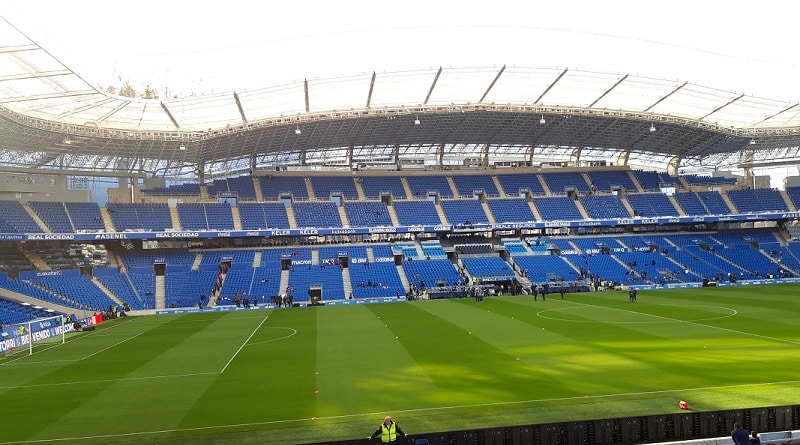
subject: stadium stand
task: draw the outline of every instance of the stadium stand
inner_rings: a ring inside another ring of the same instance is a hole
[[[588,183],[581,172],[547,172],[540,175],[546,182],[551,193],[555,195],[560,195],[564,194],[569,190],[573,190],[582,193],[590,193],[591,191],[589,183]]]
[[[587,213],[592,218],[600,219],[607,218],[629,218],[632,216],[625,207],[619,196],[613,195],[590,195],[581,197],[580,201]]]
[[[419,201],[397,201],[393,202],[393,206],[397,215],[400,224],[409,226],[416,225],[435,225],[442,224],[438,215],[435,203],[427,200],[421,200]]]
[[[336,205],[332,202],[297,202],[292,204],[298,228],[305,228],[342,227],[342,222]]]
[[[360,183],[366,199],[376,199],[386,193],[390,194],[394,199],[403,199],[407,198],[400,176],[390,176],[363,176],[356,178]]]
[[[466,199],[471,198],[477,194],[477,192],[483,193],[484,197],[498,197],[500,194],[491,176],[487,175],[455,175],[451,177],[461,198]]]
[[[529,193],[534,196],[539,195],[545,195],[546,193],[539,179],[539,175],[524,173],[522,174],[501,174],[497,175],[497,178],[507,197],[508,196],[518,196],[522,192]]]
[[[309,178],[317,199],[322,199],[326,200],[337,195],[347,199],[357,200],[359,197],[354,181],[352,177],[333,176],[316,176]]]
[[[561,197],[534,197],[533,202],[544,220],[558,221],[559,220],[579,220],[583,218],[573,199],[568,197],[563,196]]]
[[[286,229],[290,228],[290,223],[287,215],[286,208],[283,203],[266,202],[264,203],[249,203],[246,202],[238,204],[241,226],[243,230],[255,230],[273,228]]]
[[[415,199],[423,199],[432,193],[437,194],[442,198],[453,198],[453,192],[448,182],[447,177],[443,176],[425,175],[416,175],[405,178],[407,181]]]
[[[284,196],[300,200],[308,200],[309,196],[305,178],[298,176],[267,176],[265,177],[259,177],[259,182],[261,189],[262,196],[267,200],[277,200]]]

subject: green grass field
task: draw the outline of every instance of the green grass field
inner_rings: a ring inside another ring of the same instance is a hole
[[[798,284],[640,292],[637,304],[628,302],[627,292],[555,295],[542,302],[525,296],[490,298],[480,303],[467,299],[262,310],[170,316],[129,317],[102,324],[93,332],[70,334],[65,345],[38,346],[33,355],[17,354],[0,358],[1,385],[0,444],[48,443],[223,444],[292,444],[367,437],[388,413],[411,435],[435,431],[677,412],[679,399],[686,400],[694,411],[793,404],[800,400],[800,305]]]

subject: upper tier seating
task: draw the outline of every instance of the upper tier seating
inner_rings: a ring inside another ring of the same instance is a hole
[[[442,198],[453,198],[453,192],[448,182],[446,177],[439,175],[417,175],[405,177],[413,194],[413,198],[420,199],[427,198],[429,193],[436,193]]]
[[[216,197],[222,193],[235,192],[239,200],[243,200],[252,201],[256,200],[256,194],[255,187],[252,176],[247,175],[232,178],[222,179],[215,179],[212,185],[207,186],[207,193],[209,197]]]
[[[535,221],[535,217],[531,210],[529,203],[526,199],[518,198],[487,199],[487,203],[497,223]]]
[[[521,190],[525,190],[529,192],[533,195],[546,195],[545,191],[540,182],[538,175],[530,173],[524,174],[501,174],[496,176],[507,196],[518,196]]]
[[[120,203],[118,204],[109,204],[107,209],[112,221],[114,227],[117,231],[134,230],[143,230],[162,231],[173,227],[170,214],[170,210],[167,204],[140,204]]]
[[[397,176],[383,176],[364,176],[357,179],[361,181],[361,186],[365,196],[368,199],[376,199],[380,197],[382,193],[390,193],[394,199],[402,199],[406,198],[406,192],[403,186],[401,178]]]
[[[255,230],[272,228],[285,229],[290,228],[290,224],[284,203],[278,202],[251,203],[238,203],[241,224],[243,230]]]
[[[177,209],[183,230],[233,230],[234,226],[232,213],[230,205],[223,203],[177,203]]]
[[[719,191],[701,191],[696,193],[701,201],[708,210],[708,214],[713,215],[724,215],[731,214],[731,210],[724,200]]]
[[[365,202],[344,202],[343,205],[351,227],[370,227],[385,226],[389,227],[393,225],[392,221],[385,203],[380,201],[371,201]]]
[[[0,201],[0,232],[11,233],[40,233],[44,231],[27,212],[20,202],[14,201]]]
[[[200,196],[200,183],[184,183],[182,184],[176,184],[165,187],[157,187],[150,189],[142,189],[141,192],[148,195],[157,196]]]
[[[697,194],[693,192],[679,192],[674,195],[676,200],[687,215],[692,216],[710,214],[703,202]]]
[[[310,181],[317,199],[326,200],[331,198],[331,196],[338,195],[346,199],[357,200],[359,197],[354,181],[352,177],[333,176],[315,176],[310,178]]]
[[[640,194],[628,194],[626,197],[637,216],[649,217],[668,216],[678,216],[678,212],[667,196],[661,193],[644,193]]]
[[[499,192],[491,176],[487,175],[455,175],[451,177],[456,187],[461,198],[469,199],[473,197],[476,191],[482,191],[486,197],[495,197],[499,196]]]
[[[630,214],[622,202],[620,197],[615,195],[590,195],[579,198],[590,218],[600,219],[615,218],[631,218]]]
[[[436,207],[432,201],[424,200],[414,201],[394,201],[393,206],[397,215],[400,225],[408,226],[417,225],[437,225],[442,224],[438,215]]]
[[[69,233],[74,232],[69,216],[63,203],[57,202],[30,201],[29,205],[51,230],[56,233]]]
[[[298,228],[313,228],[342,227],[342,222],[336,205],[332,202],[297,202],[292,205],[294,211],[296,223]]]
[[[653,171],[631,170],[631,173],[634,175],[641,186],[643,191],[659,191],[661,186],[663,182],[662,178],[657,172]],[[675,183],[678,181],[673,181],[671,182]],[[636,190],[633,188],[629,190]]]
[[[800,209],[800,186],[795,186],[797,187],[788,187],[787,186],[786,191],[795,207],[795,208]]]
[[[281,196],[288,195],[294,199],[309,200],[308,190],[306,186],[306,179],[300,176],[267,176],[259,178],[262,196],[266,200],[278,200]]]
[[[590,193],[590,185],[589,185],[581,172],[546,172],[541,175],[545,180],[551,193],[554,195],[561,195],[565,194],[567,190],[573,189],[581,193]]]
[[[694,174],[687,174],[681,176],[691,185],[732,185],[736,183],[736,178],[702,176]]]
[[[596,192],[609,193],[616,189],[622,188],[631,192],[639,191],[629,175],[627,170],[610,170],[608,171],[599,171],[591,172],[587,174],[592,182],[594,183]]]
[[[96,231],[104,230],[104,225],[102,219],[99,204],[92,202],[66,202],[64,205],[68,213],[73,226],[75,230]]]
[[[740,213],[751,213],[775,211],[788,211],[788,207],[781,194],[777,189],[746,189],[742,190],[730,190],[726,193]]]
[[[547,221],[560,220],[579,220],[583,219],[581,214],[572,198],[564,196],[558,197],[534,197],[533,202],[540,214],[543,220]]]
[[[440,206],[450,224],[459,225],[464,224],[468,221],[473,224],[484,224],[489,222],[488,218],[480,202],[476,199],[467,199],[465,200],[441,200]]]

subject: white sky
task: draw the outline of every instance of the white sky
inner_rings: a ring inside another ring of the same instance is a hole
[[[563,68],[610,73],[627,73],[646,77],[684,81],[722,90],[789,102],[800,102],[800,69],[795,51],[798,3],[783,1],[740,2],[701,0],[669,2],[578,0],[572,2],[506,1],[322,1],[290,2],[235,0],[220,2],[163,0],[111,1],[0,0],[0,14],[93,85],[119,85],[119,79],[129,80],[140,92],[148,82],[162,92],[167,85],[174,95],[207,94],[259,88],[300,80],[365,73],[451,67],[517,66],[539,68]]]
[[[797,4],[788,1],[752,3],[750,8],[739,2],[693,0],[655,3],[639,1],[509,2],[429,1],[325,1],[289,2],[229,0],[225,2],[153,1],[107,1],[0,0],[0,12],[21,30],[93,84],[117,84],[120,76],[137,86],[151,83],[161,90],[167,84],[174,92],[203,94],[257,88],[298,80],[363,73],[446,67],[481,67],[506,65],[540,68],[566,68],[687,81],[713,88],[784,101],[800,101],[800,69],[792,50],[796,40]]]

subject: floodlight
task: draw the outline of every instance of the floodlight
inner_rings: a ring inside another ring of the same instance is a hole
[[[300,135],[302,132],[298,125],[295,130],[294,132],[296,135]]]
[[[543,125],[547,122],[546,121],[543,115],[542,116],[539,122],[542,126]]]
[[[421,122],[420,121],[418,115],[414,121],[414,125],[420,125]]]
[[[651,133],[656,131],[656,128],[652,123],[649,129],[649,130]]]

